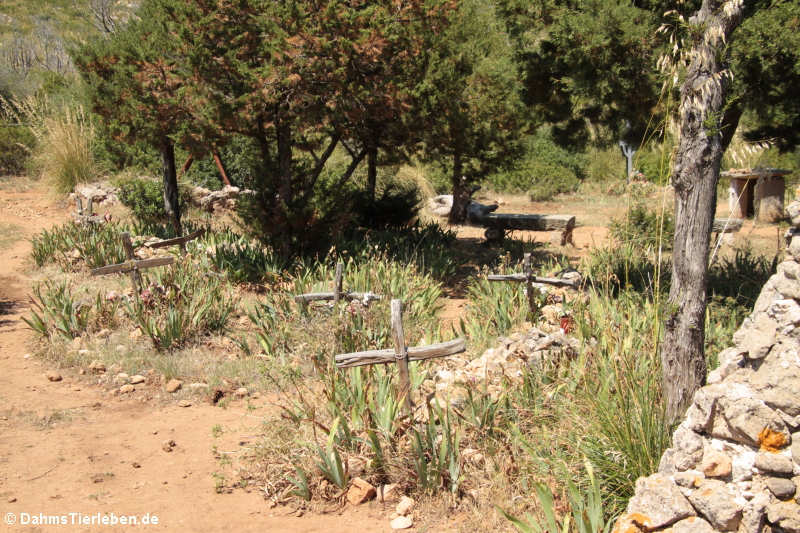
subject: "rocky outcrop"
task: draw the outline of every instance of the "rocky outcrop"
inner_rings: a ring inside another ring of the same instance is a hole
[[[800,202],[795,202],[787,208],[793,227],[787,234],[788,248],[787,257],[764,287],[750,315],[734,335],[734,346],[719,353],[720,366],[708,376],[708,385],[697,391],[684,419],[673,435],[673,446],[663,454],[658,473],[637,481],[635,496],[630,501],[625,514],[617,522],[614,531],[618,533],[669,531],[761,533],[800,532],[800,349]]]
[[[219,190],[213,191],[199,186],[191,189],[191,199],[194,206],[210,212],[214,212],[223,209],[234,209],[240,196],[244,194],[254,194],[254,191],[247,189],[242,190],[238,187],[232,186],[226,186]]]

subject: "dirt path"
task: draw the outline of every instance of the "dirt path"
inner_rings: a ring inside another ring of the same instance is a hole
[[[0,191],[0,301],[0,515],[0,531],[185,531],[189,532],[238,531],[286,531],[301,532],[390,531],[387,517],[391,511],[374,503],[330,515],[285,516],[291,509],[271,508],[256,488],[217,495],[214,475],[221,467],[211,452],[214,446],[223,453],[235,453],[254,439],[269,408],[266,404],[248,407],[236,402],[223,409],[197,400],[188,408],[156,404],[134,395],[123,398],[111,395],[70,369],[60,369],[63,380],[51,383],[43,374],[52,369],[30,355],[30,334],[20,317],[27,312],[30,235],[66,219],[66,211],[53,205],[39,188],[24,192]],[[91,523],[91,519],[113,515],[157,516],[158,524],[137,527]],[[36,525],[36,519],[62,519],[62,525]],[[161,449],[165,440],[175,440],[176,446],[170,453]]]

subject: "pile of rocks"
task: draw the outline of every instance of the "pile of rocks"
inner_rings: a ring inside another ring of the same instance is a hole
[[[449,403],[457,407],[465,400],[468,388],[474,388],[477,383],[483,391],[484,385],[489,395],[496,399],[507,389],[507,384],[522,381],[526,368],[540,368],[545,363],[574,357],[579,351],[581,341],[568,335],[560,327],[559,320],[552,320],[505,338],[500,338],[497,347],[487,349],[479,358],[471,360],[461,357],[449,357],[446,361],[447,368],[438,371],[433,381],[425,384],[435,389],[437,399],[441,405]],[[549,305],[542,316],[560,316],[558,305]]]
[[[239,196],[245,194],[254,194],[254,191],[247,189],[243,190],[238,187],[232,186],[226,186],[219,190],[213,191],[199,186],[193,188],[190,193],[192,204],[195,206],[210,212],[214,212],[223,209],[235,209]]]
[[[663,454],[658,473],[637,481],[635,494],[615,528],[616,533],[633,533],[644,531],[698,532],[735,531],[740,533],[783,532],[800,533],[800,340],[800,201],[787,207],[792,222],[787,257],[764,287],[751,313],[734,336],[734,346],[719,353],[720,366],[708,376],[708,385],[697,392],[684,420],[673,435],[673,446]]]
[[[106,207],[119,203],[118,194],[119,190],[110,184],[105,182],[81,185],[76,187],[75,191],[69,195],[69,202],[71,206],[76,206],[77,202],[77,198],[81,198],[84,204],[84,207],[88,207],[88,199],[92,199],[94,207]]]

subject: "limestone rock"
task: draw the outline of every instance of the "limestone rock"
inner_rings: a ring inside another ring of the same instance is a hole
[[[119,388],[119,393],[124,394],[126,394],[131,393],[135,391],[135,389],[134,385],[130,384],[125,384]]]
[[[390,527],[394,530],[398,530],[407,529],[413,526],[413,521],[410,517],[404,516],[400,516],[393,519],[390,523]]]
[[[165,390],[169,393],[174,393],[181,389],[182,385],[182,381],[175,379],[170,379],[165,386]]]
[[[778,526],[784,531],[788,533],[800,533],[800,506],[794,502],[781,502],[772,504],[767,507],[767,520],[770,524]]]
[[[95,360],[90,363],[88,367],[91,372],[98,374],[106,372],[106,368],[105,364],[97,360]]]
[[[762,452],[756,456],[754,466],[760,470],[766,473],[784,477],[790,477],[793,473],[793,469],[792,460],[788,457],[778,453]]]
[[[137,384],[144,383],[146,378],[144,376],[140,375],[134,375],[130,377],[130,379],[129,383],[134,385]]]
[[[48,371],[45,375],[48,381],[53,382],[58,382],[62,380],[63,378],[61,374],[55,371]]]
[[[648,477],[637,480],[636,485],[636,493],[630,501],[628,507],[628,514],[635,513],[641,516],[641,525],[651,529],[657,529],[666,527],[686,518],[697,515],[695,511],[674,482],[667,476],[663,474],[654,474]]]
[[[415,505],[415,501],[411,498],[406,496],[402,496],[400,500],[396,507],[395,511],[398,515],[403,516],[408,515],[413,509]]]
[[[713,478],[726,478],[731,475],[732,469],[732,463],[730,457],[723,452],[709,448],[704,453],[700,469],[706,477]]]
[[[363,479],[356,477],[352,481],[347,493],[347,501],[353,505],[359,505],[374,498],[376,495],[376,488]]]
[[[690,493],[688,497],[692,505],[702,517],[709,521],[714,528],[721,531],[733,531],[737,529],[742,517],[742,507],[736,501],[724,482],[717,480],[708,479],[703,482],[698,489]]]
[[[715,533],[714,528],[704,519],[697,517],[691,517],[676,523],[672,528],[672,533]]]
[[[796,487],[794,481],[784,478],[770,477],[765,479],[765,484],[773,495],[780,500],[787,500],[793,497],[796,492]]]

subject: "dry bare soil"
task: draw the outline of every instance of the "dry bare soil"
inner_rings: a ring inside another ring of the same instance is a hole
[[[39,231],[66,220],[67,212],[37,187],[25,191],[0,189],[0,311],[0,531],[128,531],[132,530],[181,532],[246,531],[340,532],[359,531],[390,531],[387,518],[391,511],[376,503],[322,515],[287,516],[293,509],[271,506],[256,490],[219,494],[215,491],[215,474],[221,467],[211,450],[215,446],[220,454],[235,452],[257,438],[264,415],[272,408],[267,399],[231,402],[224,409],[196,399],[186,408],[147,399],[147,395],[113,396],[73,369],[56,369],[64,379],[51,383],[44,374],[55,369],[29,355],[32,336],[21,318],[27,312],[30,281],[27,274],[32,269],[29,238]],[[82,513],[88,521],[95,515],[157,515],[158,524],[139,527],[73,524],[69,513]],[[32,524],[40,516],[66,516],[67,525],[58,526]],[[171,452],[163,451],[164,440],[176,442]]]

